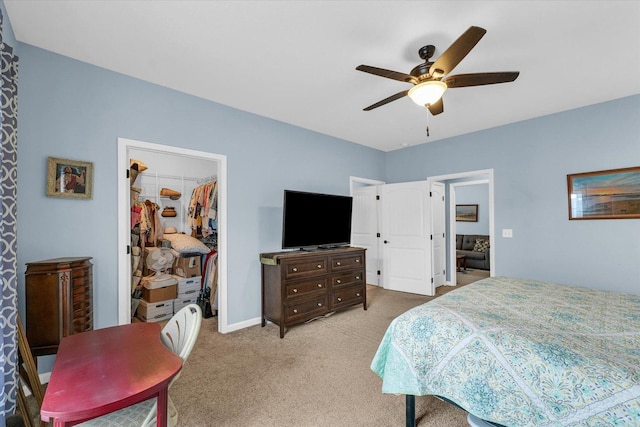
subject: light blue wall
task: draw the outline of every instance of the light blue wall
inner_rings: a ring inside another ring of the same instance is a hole
[[[455,190],[456,200],[456,204],[474,204],[478,205],[478,221],[474,222],[456,221],[456,234],[474,234],[489,235],[489,211],[488,207],[489,193],[489,189],[488,184],[479,184],[475,185],[457,186]]]
[[[625,98],[435,142],[387,153],[386,160],[386,178],[389,183],[424,179],[429,176],[443,175],[474,170],[493,169],[495,184],[495,274],[551,281],[640,294],[640,219],[568,221],[567,174],[635,166],[640,166],[640,95]],[[513,239],[501,238],[502,228],[513,228]]]
[[[22,43],[16,47],[20,60],[19,95],[18,210],[18,261],[19,291],[23,290],[24,263],[59,256],[93,255],[96,328],[117,323],[117,248],[116,138],[122,137],[228,155],[228,263],[229,324],[260,316],[260,281],[258,253],[280,248],[282,189],[286,188],[348,195],[349,175],[394,182],[409,181],[470,170],[495,169],[496,232],[509,227],[515,232],[512,240],[496,236],[495,273],[638,293],[640,282],[640,220],[567,221],[566,174],[640,165],[640,95],[388,153],[381,152],[243,112],[85,64]],[[92,161],[95,167],[94,198],[90,202],[45,198],[46,160],[50,156]],[[20,294],[20,308],[25,303]]]
[[[24,290],[24,263],[61,256],[92,256],[94,265],[95,327],[117,324],[117,191],[116,184],[117,138],[121,137],[226,155],[228,175],[228,323],[233,324],[260,316],[261,296],[259,253],[280,249],[283,188],[349,195],[349,175],[378,179],[384,179],[384,153],[379,151],[236,110],[70,59],[29,45],[20,44],[19,102],[18,205],[18,258],[19,290]],[[91,201],[49,198],[45,196],[47,156],[67,158],[94,162],[94,197]],[[20,308],[24,308],[24,296],[20,295]]]

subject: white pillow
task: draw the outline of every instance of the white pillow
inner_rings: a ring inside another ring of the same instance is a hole
[[[164,234],[163,238],[170,241],[172,249],[181,254],[190,253],[194,253],[207,254],[212,250],[203,243],[197,239],[192,237],[185,234]]]

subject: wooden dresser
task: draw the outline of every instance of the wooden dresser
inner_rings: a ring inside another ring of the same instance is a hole
[[[268,320],[280,326],[280,338],[284,338],[285,328],[345,308],[361,303],[366,311],[366,268],[365,249],[354,247],[309,251],[295,251],[260,254],[262,273],[262,327]]]
[[[91,257],[66,257],[28,263],[25,275],[26,318],[26,333],[32,352],[36,356],[55,354],[63,337],[93,329],[92,288],[92,268]]]

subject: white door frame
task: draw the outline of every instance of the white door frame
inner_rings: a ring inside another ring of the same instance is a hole
[[[443,224],[446,231],[446,215],[445,200],[444,196],[446,192],[446,183],[438,181],[432,180],[429,183],[430,198],[431,226],[430,232],[432,237],[431,242],[431,271],[434,282],[433,284],[434,290],[439,286],[447,284],[445,273],[443,277],[438,276],[436,268],[436,258],[437,254],[435,248],[439,239],[436,234],[434,228],[435,220],[437,216],[434,212],[439,208],[442,210],[441,216]],[[436,203],[434,189],[437,185],[442,187],[442,203]],[[444,255],[445,263],[443,266],[444,270],[448,270],[446,263],[446,238],[443,234],[442,242],[444,247],[441,250]],[[443,281],[438,285],[440,278]]]
[[[488,204],[489,216],[490,262],[490,276],[493,277],[495,269],[495,243],[494,206],[494,169],[486,169],[473,171],[429,177],[429,182],[438,181],[446,181],[456,179],[477,177],[481,176],[486,179],[449,184],[449,246],[450,250],[449,255],[449,264],[448,271],[452,272],[449,284],[455,286],[456,284],[456,277],[454,273],[456,270],[456,240],[455,231],[456,227],[455,220],[455,186],[464,185],[470,185],[483,183],[487,183],[489,196]]]
[[[353,194],[353,191],[357,183],[367,185],[381,185],[385,184],[385,181],[381,181],[372,179],[350,176],[349,178],[349,182],[350,194]]]
[[[129,149],[145,150],[189,157],[194,157],[208,159],[217,162],[218,213],[217,223],[218,227],[218,331],[222,333],[229,332],[228,324],[227,277],[227,184],[226,156],[217,154],[146,142],[123,138],[118,138],[117,176],[118,192],[118,324],[129,324],[131,320],[131,261],[126,249],[130,246],[131,238],[130,215],[130,180],[125,173],[129,168]]]
[[[385,185],[384,181],[352,176],[350,176],[349,181],[350,195],[353,196],[354,190],[358,184],[368,186],[374,186]],[[380,263],[382,258],[381,253],[382,250],[379,238],[376,238],[376,254],[377,263],[374,269],[376,271],[380,271],[381,267]],[[381,226],[381,220],[380,207],[378,203],[376,206],[376,219],[377,231],[380,232]],[[381,275],[376,275],[375,281],[371,277],[367,276],[368,280],[377,286],[383,287]],[[370,265],[369,259],[367,259],[367,265]]]

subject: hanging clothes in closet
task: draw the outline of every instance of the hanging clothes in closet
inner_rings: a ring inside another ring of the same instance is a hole
[[[198,186],[193,190],[188,209],[188,213],[187,226],[191,228],[191,236],[198,238],[207,237],[216,232],[217,208],[217,181],[213,180]]]
[[[218,306],[217,291],[218,276],[217,265],[218,260],[217,243],[217,215],[218,201],[217,180],[211,179],[199,185],[193,190],[187,213],[187,227],[191,229],[191,235],[198,239],[211,249],[211,252],[206,256],[202,265],[202,297],[208,299],[212,309],[217,313]]]

